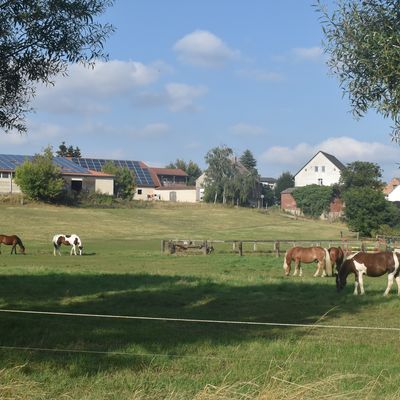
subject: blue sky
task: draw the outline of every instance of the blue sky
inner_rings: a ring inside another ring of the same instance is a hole
[[[391,122],[372,112],[360,120],[353,119],[347,98],[343,97],[336,78],[329,74],[322,48],[322,32],[317,14],[308,0],[207,0],[195,1],[173,0],[118,0],[101,19],[115,25],[116,31],[105,44],[110,61],[98,63],[93,70],[74,65],[69,68],[69,76],[57,78],[54,87],[40,87],[33,105],[36,111],[28,117],[28,134],[21,136],[17,134],[0,135],[1,153],[34,154],[51,144],[55,150],[62,141],[80,148],[84,156],[90,157],[141,160],[153,166],[163,166],[176,159],[192,160],[205,169],[204,155],[214,146],[228,145],[239,157],[247,148],[254,154],[260,175],[277,177],[284,171],[295,173],[320,149],[332,154],[344,163],[360,160],[376,162],[383,168],[385,180],[398,175],[399,146],[390,141]]]

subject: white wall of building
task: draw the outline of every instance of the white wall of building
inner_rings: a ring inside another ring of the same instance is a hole
[[[400,201],[400,186],[397,186],[387,197],[388,200],[394,202]]]
[[[298,172],[295,177],[295,186],[300,187],[313,184],[328,186],[339,182],[340,176],[340,169],[334,164],[322,153],[318,153],[315,157]]]
[[[159,190],[155,189],[154,192],[156,196],[159,200],[166,201],[186,202],[191,203],[196,203],[196,188],[191,189],[181,189]]]
[[[95,191],[103,194],[112,195],[114,194],[114,179],[112,178],[102,178],[96,177],[95,182]]]

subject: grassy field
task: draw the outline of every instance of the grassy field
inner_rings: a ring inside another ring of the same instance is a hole
[[[3,246],[0,258],[0,308],[109,315],[179,318],[210,320],[312,324],[308,327],[267,326],[118,319],[0,313],[0,399],[319,399],[323,397],[354,399],[396,399],[400,396],[398,377],[400,373],[399,331],[333,329],[312,327],[314,323],[337,326],[400,327],[399,300],[394,293],[386,299],[382,297],[387,278],[366,278],[366,296],[352,296],[353,278],[342,293],[337,295],[333,278],[313,278],[314,266],[305,266],[305,277],[283,277],[282,259],[260,253],[240,256],[218,250],[209,256],[195,255],[172,256],[160,253],[160,240],[178,238],[205,239],[334,239],[347,232],[343,224],[300,220],[274,212],[206,206],[159,205],[149,208],[103,210],[40,206],[0,206],[0,231],[20,235],[27,249],[27,255],[9,256],[9,248]],[[53,257],[51,239],[54,233],[78,233],[84,242],[85,256],[71,258],[66,247],[62,257]]]

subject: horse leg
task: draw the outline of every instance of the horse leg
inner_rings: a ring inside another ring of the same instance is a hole
[[[293,276],[297,276],[297,275],[299,271],[299,262],[300,261],[296,260],[294,262],[294,271]]]
[[[74,253],[74,255],[78,255],[76,253],[76,248],[74,247],[76,247],[73,243],[71,246],[70,256],[71,255]]]
[[[299,260],[299,276],[301,277],[303,272],[302,269],[301,263]]]
[[[388,273],[388,282],[387,287],[383,295],[386,296],[389,294],[394,281],[394,273],[390,273],[389,275]]]
[[[355,286],[353,294],[356,295],[360,294],[359,293],[359,280],[358,273],[356,273],[355,276]]]
[[[15,254],[17,254],[16,251],[16,243],[14,244],[13,245],[11,249],[11,253],[12,255],[14,251]]]
[[[400,297],[400,276],[398,276],[395,278],[398,290],[398,294]]]
[[[364,287],[363,284],[363,274],[361,271],[359,274],[359,281],[360,295],[364,295],[365,293]]]

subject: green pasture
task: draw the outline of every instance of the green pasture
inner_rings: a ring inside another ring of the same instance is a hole
[[[159,204],[151,208],[115,209],[85,209],[34,205],[22,206],[0,206],[0,233],[19,234],[28,250],[26,255],[10,256],[8,247],[2,245],[0,259],[0,309],[47,311],[51,312],[229,321],[266,322],[310,325],[303,327],[228,324],[6,313],[0,311],[0,399],[316,399],[325,398],[366,399],[397,399],[400,395],[398,379],[400,374],[399,331],[318,328],[314,325],[359,326],[383,328],[400,328],[399,299],[394,291],[387,299],[382,294],[386,286],[386,277],[365,279],[366,296],[353,296],[353,277],[341,294],[336,293],[334,278],[313,278],[314,265],[305,266],[303,278],[283,276],[282,259],[262,252],[246,252],[243,257],[216,245],[216,252],[207,256],[196,254],[173,255],[161,254],[160,239],[234,240],[299,239],[339,239],[340,233],[349,234],[343,224],[296,219],[278,212],[218,207],[207,205],[185,206]],[[54,233],[78,233],[83,241],[85,256],[69,257],[68,248],[62,248],[63,256],[54,258],[51,242]]]

